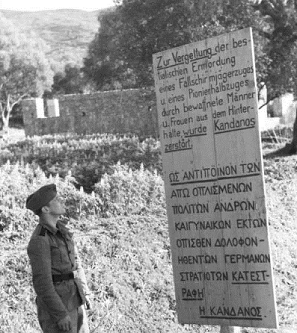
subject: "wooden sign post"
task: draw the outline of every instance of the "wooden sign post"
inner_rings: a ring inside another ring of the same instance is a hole
[[[153,59],[164,176],[174,278],[179,323],[191,324],[221,325],[222,328],[232,326],[277,328],[277,323],[267,218],[264,190],[263,169],[258,118],[257,94],[251,29],[244,29],[235,32],[154,54]]]

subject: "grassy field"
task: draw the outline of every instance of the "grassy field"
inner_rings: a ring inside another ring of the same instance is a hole
[[[217,326],[179,325],[177,321],[165,203],[162,179],[154,170],[138,170],[130,171],[122,165],[113,167],[114,173],[105,176],[104,181],[93,194],[87,194],[75,188],[70,178],[66,180],[58,176],[49,180],[57,182],[70,208],[79,207],[70,211],[69,223],[75,234],[92,293],[93,309],[88,313],[89,317],[91,332],[129,332],[216,333],[221,329]],[[26,252],[27,243],[37,221],[35,217],[24,209],[24,200],[33,188],[49,181],[45,173],[33,163],[29,165],[20,164],[0,166],[0,184],[2,191],[0,198],[0,296],[2,303],[0,314],[0,332],[7,333],[40,332],[37,320],[31,278],[31,273]],[[266,194],[274,269],[275,288],[280,329],[276,330],[243,328],[241,333],[297,333],[297,260],[296,256],[297,232],[296,216],[297,210],[296,199],[297,193],[296,156],[275,156],[268,157],[267,153],[277,150],[277,145],[263,144]],[[111,187],[121,196],[114,196],[105,194]],[[2,142],[1,152],[9,150],[9,142]],[[19,131],[14,142],[24,139]]]

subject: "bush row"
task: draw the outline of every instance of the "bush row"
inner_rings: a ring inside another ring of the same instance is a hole
[[[71,134],[67,135],[50,135],[39,137],[28,138],[22,141],[1,146],[0,155],[0,165],[4,164],[8,161],[13,164],[20,162],[24,164],[31,164],[35,169],[38,165],[46,176],[55,175],[64,178],[71,172],[74,182],[75,188],[83,187],[85,192],[90,193],[95,190],[95,184],[98,183],[105,174],[111,175],[115,171],[114,166],[119,162],[123,165],[127,165],[132,171],[139,170],[141,166],[145,169],[162,173],[162,166],[160,150],[160,142],[152,138],[141,141],[137,136],[120,136],[109,134],[96,134],[84,136]],[[292,137],[292,129],[283,127],[261,133],[263,137],[275,139]]]
[[[86,192],[91,193],[94,186],[101,178],[106,173],[111,174],[116,163],[126,164],[133,170],[139,169],[142,164],[145,169],[161,171],[162,169],[160,153],[160,143],[154,139],[147,139],[141,142],[138,137],[130,136],[120,136],[105,134],[99,135],[100,134],[83,136],[75,135],[62,135],[35,137],[2,147],[0,155],[0,165],[9,161],[14,164],[19,161],[26,163],[37,165],[44,171],[47,176],[52,175],[58,175],[64,178],[70,169],[75,180],[75,184],[77,188],[83,187]]]
[[[94,187],[94,191],[90,194],[85,193],[82,188],[79,191],[74,185],[75,182],[70,171],[63,179],[57,175],[48,177],[39,167],[17,163],[13,165],[8,162],[0,168],[0,185],[1,189],[0,200],[0,231],[24,231],[30,226],[33,216],[25,207],[26,199],[28,195],[41,186],[53,182],[57,184],[59,192],[64,199],[67,209],[67,219],[81,219],[84,217],[107,217],[132,214],[137,215],[150,214],[165,214],[165,201],[163,181],[156,171],[145,170],[142,166],[133,172],[127,165],[122,165],[119,163],[111,167],[111,175],[105,174],[100,182],[96,183]]]

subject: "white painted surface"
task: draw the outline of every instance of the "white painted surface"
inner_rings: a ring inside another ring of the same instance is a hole
[[[254,61],[252,40],[250,28],[162,52],[154,55],[154,67],[159,123],[171,247],[178,315],[180,323],[194,323],[212,325],[233,326],[276,327],[275,303],[264,189],[262,156],[260,148],[260,138]]]

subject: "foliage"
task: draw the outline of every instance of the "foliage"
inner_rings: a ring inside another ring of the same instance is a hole
[[[22,238],[24,235],[24,231],[28,229],[32,224],[32,215],[29,211],[25,209],[25,205],[26,199],[30,193],[39,187],[50,181],[39,167],[31,167],[28,165],[18,164],[10,164],[9,162],[1,166],[0,173],[0,184],[1,188],[0,205],[0,231],[4,231],[10,233],[12,237],[18,237]]]
[[[267,84],[268,92],[268,99],[272,99],[279,96],[288,91],[294,91],[295,95],[297,95],[297,89],[296,68],[297,60],[296,56],[297,26],[297,5],[296,1],[274,0],[260,0],[252,7],[263,16],[270,25],[270,29],[264,29],[260,32],[267,41],[265,52],[267,56],[270,60],[267,64],[266,72],[266,76],[263,81]]]
[[[2,235],[1,240],[5,240],[6,242],[2,243],[0,261],[1,268],[0,277],[0,297],[2,301],[2,306],[0,314],[1,332],[18,332],[39,333],[40,331],[38,323],[36,320],[35,297],[31,285],[32,278],[29,263],[28,257],[26,252],[25,243],[20,243],[16,244],[13,237],[7,238]]]
[[[152,54],[159,51],[176,46],[182,45],[190,42],[189,23],[190,25],[190,10],[185,1],[175,0],[162,0],[164,1],[150,0],[141,1],[139,0],[129,1],[123,0],[121,5],[117,6],[115,11],[102,16],[100,30],[90,45],[88,55],[84,61],[84,70],[87,76],[95,82],[98,88],[108,87],[115,88],[114,84],[120,82],[121,87],[140,87],[153,85],[152,66]]]
[[[49,64],[44,55],[44,45],[37,39],[29,39],[15,29],[11,23],[3,17],[0,12],[0,27],[1,31],[0,42],[0,113],[5,127],[9,127],[9,121],[10,115],[15,105],[19,103],[22,98],[30,96],[37,96],[42,94],[44,88],[48,86],[50,83],[52,73]]]
[[[84,61],[84,71],[90,79],[96,83],[96,88],[106,90],[133,87],[153,84],[152,73],[152,53],[249,26],[253,27],[253,32],[258,83],[265,82],[268,88],[269,100],[289,90],[296,91],[296,10],[294,1],[276,0],[228,0],[224,1],[218,0],[204,1],[185,0],[181,1],[171,0],[161,1],[149,0],[143,1],[135,0],[115,1],[120,4],[113,10],[89,13],[73,10],[47,11],[40,15],[36,13],[23,13],[7,11],[1,11],[5,17],[11,19],[15,26],[24,31],[27,40],[32,31],[40,38],[50,47],[45,50],[48,59],[55,59],[55,70],[62,72],[65,65],[71,62],[76,66],[80,66],[89,42],[88,53]],[[57,82],[66,78],[57,74]],[[74,22],[81,22],[77,26]],[[97,33],[94,37],[97,28]]]
[[[117,11],[112,11],[107,13],[100,18],[100,29],[88,47],[88,55],[84,60],[83,73],[92,81],[93,81],[97,89],[108,90],[119,88],[133,87],[135,84],[135,80],[130,70],[123,68],[124,60],[119,57],[119,46],[118,35],[123,27]]]
[[[164,196],[164,184],[162,178],[155,172],[144,170],[142,164],[139,170],[132,171],[127,165],[122,165],[119,163],[115,166],[112,167],[113,171],[111,175],[105,174],[99,183],[95,184],[94,190],[95,194],[98,194],[103,202],[104,212],[104,216],[113,216],[120,215],[124,216],[133,214],[142,215],[151,214],[158,215],[158,212],[164,212],[165,207]]]
[[[112,166],[119,162],[122,164],[127,164],[132,170],[139,169],[142,164],[145,169],[153,170],[155,167],[160,173],[161,169],[159,142],[153,139],[147,139],[141,142],[137,137],[106,135],[89,135],[84,137],[77,135],[61,136],[63,135],[35,137],[14,143],[1,146],[0,154],[0,165],[9,161],[14,164],[17,161],[38,165],[47,175],[58,175],[62,177],[67,176],[70,169],[78,189],[81,185],[87,192],[91,192],[94,184],[98,182],[105,173],[113,173]]]
[[[197,41],[233,31],[249,27],[252,27],[253,34],[255,61],[258,85],[260,90],[264,82],[267,83],[267,72],[271,59],[267,56],[266,51],[267,40],[263,35],[263,31],[267,31],[271,30],[271,23],[257,11],[256,12],[253,6],[254,2],[253,0],[244,1],[246,0],[227,0],[225,1],[215,0],[209,1],[191,1],[192,20],[191,29],[192,41]]]
[[[268,42],[265,51],[269,60],[266,64],[266,75],[263,81],[267,84],[268,101],[276,97],[280,96],[286,92],[293,92],[296,99],[297,93],[297,59],[296,55],[297,47],[296,43],[297,39],[297,21],[296,17],[297,11],[297,1],[275,0],[258,0],[253,7],[257,10],[269,21],[272,29],[260,31]],[[290,154],[297,153],[297,117],[294,124],[294,131],[292,143],[283,148]]]
[[[268,26],[259,15],[257,15],[251,5],[253,1],[228,0],[223,2],[218,0],[204,1],[182,0],[184,1],[170,0],[162,1],[150,0],[142,1],[138,0],[120,1],[115,11],[104,15],[101,20],[101,25],[98,33],[90,45],[88,55],[84,61],[84,70],[87,76],[93,80],[99,89],[112,88],[115,82],[119,82],[122,87],[149,86],[153,85],[152,57],[154,53],[238,29],[253,26],[256,44],[257,68],[264,71],[264,66],[268,60],[263,55],[263,38],[257,33]]]
[[[23,209],[28,187],[30,183],[30,178],[33,179],[33,171],[29,172],[25,167],[24,170],[19,170],[19,166],[12,166],[9,164],[7,164],[1,168],[0,178],[1,190],[1,195],[0,200],[1,204],[0,215],[0,231],[7,230],[23,231],[18,229],[21,224],[23,229],[27,227],[30,220],[28,213]],[[19,189],[19,185],[20,188],[24,187],[24,189],[16,198],[15,194]]]
[[[268,198],[268,208],[270,224],[270,232],[272,253],[274,261],[274,275],[277,300],[276,300],[278,311],[280,325],[286,327],[294,332],[297,328],[297,323],[296,319],[291,320],[293,313],[296,313],[296,284],[297,280],[295,270],[292,265],[296,260],[296,256],[293,248],[297,242],[295,217],[296,215],[296,188],[297,184],[296,173],[296,158],[284,158],[276,159],[265,161],[266,169],[266,194]],[[282,243],[287,241],[291,242],[289,246],[282,246]]]
[[[191,32],[193,41],[195,41],[207,38],[232,31],[242,29],[248,27],[252,27],[256,29],[263,27],[263,21],[259,15],[255,15],[253,8],[251,6],[254,2],[250,0],[246,1],[230,0],[222,1],[218,0],[202,1],[189,0],[191,8],[192,16]]]
[[[265,82],[268,89],[268,101],[288,91],[297,89],[296,72],[296,41],[297,37],[296,22],[296,6],[294,1],[276,0],[239,0],[231,0],[223,1],[219,0],[203,1],[185,0],[181,1],[169,0],[160,2],[155,0],[126,0],[120,1],[115,11],[102,16],[100,29],[89,47],[88,55],[84,61],[84,71],[89,78],[94,81],[98,89],[112,89],[118,86],[123,87],[148,86],[153,85],[152,60],[153,53],[174,47],[247,27],[252,27],[255,47],[255,56],[259,91]]]
[[[41,13],[37,11],[26,12],[22,11],[10,11],[0,10],[0,11],[5,18],[11,21],[18,30],[22,31],[26,38],[30,37],[33,32],[35,37],[43,41],[46,45],[46,57],[50,62],[55,72],[63,71],[64,67],[69,63],[79,66],[81,65],[89,44],[93,38],[98,28],[98,17],[108,10],[88,11],[69,9],[60,9],[56,10],[45,10]]]
[[[165,209],[163,182],[162,178],[155,172],[142,169],[133,172],[127,166],[118,164],[112,167],[115,172],[111,175],[105,174],[101,181],[95,185],[95,191],[88,195],[81,187],[78,191],[74,185],[74,180],[70,172],[65,178],[55,177],[47,177],[43,171],[38,167],[18,163],[13,165],[9,163],[1,166],[0,173],[0,185],[2,190],[0,198],[0,231],[15,234],[20,233],[17,237],[22,238],[25,231],[32,226],[32,213],[25,209],[26,198],[36,189],[46,184],[54,182],[58,187],[61,198],[63,198],[67,207],[67,213],[64,219],[76,219],[81,220],[85,218],[102,217],[108,217],[122,215],[144,215],[149,214],[164,215]]]
[[[52,181],[59,183],[61,194],[65,199],[68,209],[67,214],[68,218],[83,218],[87,216],[115,216],[123,214],[145,214],[164,210],[163,193],[163,181],[154,168],[154,164],[158,167],[159,151],[157,142],[147,140],[141,143],[135,138],[118,138],[112,135],[93,135],[88,138],[53,136],[29,139],[2,147],[1,153],[2,165],[0,176],[0,185],[2,189],[1,203],[0,230],[19,229],[13,225],[13,221],[30,221],[26,212],[22,209],[26,198],[32,189],[40,186],[45,182]],[[16,186],[23,186],[22,192],[16,202],[9,191],[14,190],[14,180],[18,180]],[[87,195],[83,189],[82,184],[90,192],[95,189],[91,196]],[[120,161],[127,164],[122,165],[118,162]],[[138,204],[142,197],[142,205]],[[49,181],[46,177],[51,177]]]
[[[59,95],[68,94],[73,94],[84,93],[83,89],[85,84],[82,73],[79,67],[72,64],[67,64],[66,66],[65,64],[64,72],[59,72],[54,75],[53,79],[53,83],[51,91],[53,95],[61,94]]]
[[[125,59],[128,63],[129,68],[132,68],[136,77],[136,82],[137,86],[149,86],[153,85],[152,74],[152,54],[165,49],[186,44],[190,42],[189,26],[191,13],[189,8],[184,1],[176,0],[163,0],[162,2],[154,0],[139,1],[141,0],[132,1],[124,0],[118,10],[123,24],[120,39],[121,41],[120,46],[121,54],[124,54]]]
[[[0,233],[0,264],[2,268],[0,275],[0,295],[3,305],[0,315],[1,331],[19,333],[24,332],[35,333],[40,331],[38,324],[34,300],[35,294],[32,288],[31,272],[26,251],[26,247],[37,220],[32,213],[25,210],[24,203],[28,194],[41,185],[51,182],[57,183],[59,191],[66,200],[69,216],[64,218],[69,221],[69,227],[74,231],[92,295],[93,310],[89,312],[90,327],[92,332],[136,332],[214,333],[220,331],[218,326],[181,325],[177,323],[170,250],[166,214],[164,206],[164,195],[160,192],[161,180],[157,174],[141,168],[132,173],[127,166],[118,164],[113,166],[114,173],[103,177],[104,181],[96,185],[96,189],[93,194],[88,194],[74,188],[70,174],[64,179],[57,177],[48,179],[40,169],[33,166],[18,164],[5,164],[0,167],[0,185],[4,194],[0,200],[0,212],[4,206],[13,204],[10,210],[13,214],[11,221]],[[274,274],[279,320],[282,331],[295,332],[297,328],[296,315],[296,267],[297,263],[295,247],[297,240],[296,224],[294,220],[296,215],[296,190],[297,186],[296,171],[296,156],[279,158],[264,158],[266,193],[272,252],[274,260]],[[101,203],[106,201],[106,207],[112,216],[105,218],[93,209]],[[275,330],[243,328],[242,333],[273,333]],[[152,196],[152,186],[159,198]],[[117,189],[123,198],[111,190]],[[139,209],[137,209],[137,193],[139,193],[138,200]],[[80,205],[80,211],[74,210]],[[128,209],[124,209],[128,201]],[[131,183],[136,189],[131,188]]]

